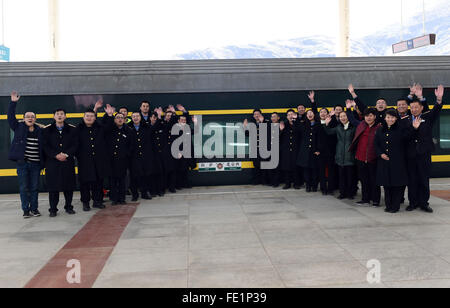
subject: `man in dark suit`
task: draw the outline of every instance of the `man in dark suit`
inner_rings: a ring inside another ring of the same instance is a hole
[[[402,119],[402,125],[411,126],[414,128],[413,134],[407,145],[407,161],[409,181],[408,190],[408,196],[410,204],[406,211],[412,211],[419,207],[424,211],[431,214],[433,211],[428,202],[430,197],[430,190],[429,181],[432,163],[431,159],[431,155],[435,148],[433,141],[432,131],[434,123],[438,120],[443,104],[444,87],[441,84],[435,91],[436,99],[436,103],[434,107],[431,111],[423,112],[424,108],[423,103],[419,100],[415,100],[410,104],[411,110],[411,116]]]

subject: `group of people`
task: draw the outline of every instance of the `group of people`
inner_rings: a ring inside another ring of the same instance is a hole
[[[434,150],[432,129],[442,109],[443,103],[444,87],[440,86],[435,90],[436,102],[431,110],[419,84],[413,84],[407,98],[398,99],[396,108],[388,109],[387,101],[383,98],[377,99],[375,108],[369,108],[358,96],[353,86],[349,85],[348,89],[352,98],[347,100],[345,105],[336,105],[331,111],[326,108],[318,110],[315,92],[311,91],[308,96],[312,106],[309,110],[302,104],[295,110],[289,109],[283,122],[278,113],[272,113],[270,119],[265,119],[260,109],[254,110],[252,121],[259,129],[264,122],[270,128],[267,149],[271,149],[275,140],[272,129],[279,130],[279,163],[277,168],[266,170],[261,168],[262,157],[254,159],[254,184],[264,184],[277,187],[284,180],[284,189],[301,189],[304,184],[307,192],[317,192],[319,188],[324,195],[332,194],[339,189],[338,199],[354,199],[358,190],[358,179],[361,183],[361,199],[358,204],[371,204],[379,208],[381,199],[381,187],[384,188],[386,212],[397,213],[405,199],[405,191],[408,186],[408,212],[419,208],[426,212],[434,212],[429,205],[430,189],[431,154]],[[164,109],[160,107],[151,112],[149,101],[141,102],[140,109],[132,113],[130,119],[127,107],[117,109],[107,104],[104,108],[105,115],[101,119],[97,119],[97,113],[104,103],[98,100],[93,109],[86,110],[82,120],[77,126],[67,123],[65,110],[59,109],[54,112],[54,123],[44,127],[36,123],[36,113],[26,111],[23,122],[16,119],[16,107],[20,99],[19,93],[12,91],[7,121],[15,134],[10,148],[9,159],[17,162],[17,169],[22,207],[25,218],[41,216],[38,207],[38,187],[41,171],[45,169],[46,188],[49,192],[50,217],[57,216],[60,191],[65,195],[65,211],[69,214],[75,214],[72,201],[77,179],[74,166],[78,166],[78,179],[84,212],[94,208],[104,209],[104,183],[109,182],[109,196],[113,205],[125,204],[127,184],[131,191],[133,201],[164,195],[167,190],[173,193],[180,189],[189,188],[188,172],[196,166],[194,160],[183,156],[181,152],[177,155],[172,154],[172,144],[184,131],[178,136],[172,134],[172,128],[177,124],[184,126],[196,121],[181,104],[177,106],[180,116],[172,105]]]
[[[333,194],[335,190],[339,190],[338,199],[354,199],[358,190],[358,182],[361,182],[361,199],[357,205],[371,204],[379,208],[381,199],[381,186],[384,189],[386,212],[393,213],[399,212],[401,204],[405,202],[405,192],[407,186],[409,206],[405,210],[412,211],[419,208],[428,213],[434,212],[429,204],[430,192],[429,182],[432,162],[431,155],[435,148],[432,135],[433,125],[439,117],[443,104],[444,87],[440,86],[435,90],[436,104],[430,109],[420,84],[414,84],[410,89],[409,97],[397,99],[397,108],[389,108],[386,99],[381,98],[376,101],[375,107],[368,107],[357,95],[353,85],[349,85],[348,89],[351,96],[344,105],[337,104],[331,111],[326,108],[318,110],[315,92],[311,91],[308,96],[312,106],[309,111],[303,103],[295,110],[287,110],[286,119],[282,122],[278,113],[272,113],[270,119],[265,119],[260,109],[254,110],[251,121],[259,127],[263,124],[276,124],[267,126],[272,134],[274,128],[280,130],[280,163],[277,169],[265,170],[260,167],[263,160],[259,155],[254,161],[254,184],[263,184],[278,187],[283,180],[285,184],[283,189],[300,189],[305,185],[307,192],[317,192],[319,188],[324,195]],[[268,138],[267,148],[271,148],[274,138]]]
[[[176,138],[171,133],[173,126],[178,123],[182,126],[189,125],[190,119],[188,111],[181,105],[176,106],[181,115],[177,115],[175,108],[171,105],[164,110],[160,107],[151,112],[149,102],[143,100],[139,111],[132,112],[130,119],[126,107],[119,108],[118,113],[110,104],[103,108],[105,113],[102,119],[97,119],[97,113],[103,106],[103,101],[98,101],[93,109],[86,110],[82,120],[77,126],[67,123],[65,109],[56,109],[53,123],[45,127],[36,123],[36,113],[26,111],[23,122],[16,119],[16,107],[21,97],[13,90],[8,113],[8,121],[11,129],[15,132],[9,154],[9,159],[17,162],[17,172],[19,181],[21,202],[25,218],[42,216],[38,208],[39,179],[41,171],[45,169],[46,188],[49,192],[50,217],[57,217],[59,196],[62,191],[65,198],[65,211],[69,214],[75,214],[72,201],[77,179],[75,166],[78,166],[78,179],[84,212],[93,208],[104,209],[104,192],[105,182],[109,183],[109,195],[112,205],[125,204],[127,184],[131,191],[133,201],[137,201],[139,196],[143,199],[151,199],[156,196],[163,196],[167,190],[173,193],[184,188],[190,188],[188,177],[189,168],[194,168],[193,160],[180,155],[174,157],[171,152],[171,145]]]

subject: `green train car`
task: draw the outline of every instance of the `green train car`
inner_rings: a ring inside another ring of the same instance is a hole
[[[337,75],[328,77],[336,83],[332,86],[323,83],[321,72],[309,72],[316,77],[317,87],[313,86],[314,79],[295,89],[291,86],[282,88],[285,75],[295,78],[290,71],[279,73],[288,66],[284,63],[277,68],[275,64],[271,69],[278,75],[267,78],[267,72],[249,72],[262,77],[261,87],[252,83],[245,92],[242,87],[237,90],[232,87],[241,86],[240,74],[235,85],[218,87],[217,83],[206,90],[193,84],[189,90],[164,91],[170,84],[159,83],[159,90],[151,89],[147,92],[137,88],[133,94],[133,86],[126,90],[111,86],[108,90],[91,84],[93,88],[85,89],[81,86],[73,86],[68,79],[64,94],[57,93],[47,78],[44,83],[41,75],[33,75],[14,80],[18,76],[8,77],[8,73],[4,74],[0,78],[0,193],[16,193],[18,188],[14,162],[8,161],[7,157],[13,133],[9,128],[6,116],[10,98],[6,95],[13,89],[20,91],[22,96],[17,108],[19,117],[26,111],[35,111],[38,115],[38,122],[45,125],[52,122],[53,111],[57,108],[64,108],[69,115],[68,123],[78,124],[85,109],[92,106],[99,97],[103,98],[104,102],[117,107],[125,106],[131,111],[138,110],[141,100],[149,101],[152,109],[161,106],[182,104],[193,115],[202,115],[203,125],[214,123],[223,128],[231,124],[241,123],[246,118],[250,118],[253,108],[261,108],[268,118],[273,111],[278,111],[283,117],[287,109],[295,108],[300,104],[310,105],[307,96],[308,90],[316,90],[316,99],[320,107],[332,107],[338,103],[342,104],[350,97],[346,87],[347,82],[353,82],[358,90],[358,83],[363,84],[365,80],[356,80],[357,76],[347,76],[340,81]],[[395,105],[396,99],[408,96],[409,90],[406,86],[414,81],[421,81],[425,86],[424,95],[432,106],[435,98],[432,86],[436,81],[447,86],[443,103],[449,103],[444,108],[440,118],[434,128],[434,136],[437,149],[433,157],[433,177],[450,177],[450,95],[449,80],[441,80],[446,78],[448,69],[440,80],[415,79],[415,72],[411,73],[406,81],[388,86],[382,84],[378,87],[362,85],[357,92],[361,99],[371,106],[380,97],[385,98],[390,105]],[[231,167],[225,170],[213,168],[201,168],[190,172],[191,181],[196,186],[249,184],[252,165],[249,159],[232,159],[222,158],[212,159],[200,158],[197,163],[221,162],[226,163],[232,162]],[[250,68],[259,66],[272,60],[247,60],[247,62],[207,61],[200,61],[203,67],[223,65],[221,69],[246,63]],[[65,64],[36,64],[38,68],[30,64],[10,64],[0,66],[0,71],[17,73],[18,67],[27,67],[27,72],[37,72],[46,66],[59,67]],[[105,77],[105,84],[114,76],[125,74],[121,79],[113,82],[130,84],[129,75],[116,71]],[[154,83],[157,75],[169,74],[166,70],[153,68],[151,72],[142,72],[142,76],[151,76]],[[182,65],[185,70],[187,65],[195,66],[197,61],[174,61],[169,63],[156,63],[161,66],[168,65]],[[315,65],[319,70],[322,66],[322,62],[315,60],[302,60],[301,65]],[[360,62],[350,62],[355,60],[347,60],[346,72],[354,70]],[[170,74],[177,74],[183,84],[187,73],[171,69]],[[243,72],[230,72],[224,71],[221,78],[226,78]],[[227,145],[225,135],[232,132],[233,128],[223,130],[224,149]],[[328,63],[336,65],[343,59],[327,59]],[[107,66],[126,67],[124,63],[108,63]],[[45,191],[45,178],[41,177],[41,189]],[[245,147],[248,153],[248,144],[232,144],[237,147]],[[369,73],[371,65],[369,62],[367,72],[369,80],[373,73]],[[440,59],[450,66],[450,58]],[[299,63],[294,60],[286,60],[288,64]],[[86,83],[91,83],[89,76],[84,78]],[[156,64],[153,62],[147,62],[146,67]],[[263,84],[276,85],[270,89]],[[203,136],[204,142],[211,136]],[[70,72],[67,67],[60,70]],[[397,63],[398,59],[388,59]],[[47,91],[47,87],[51,87],[53,91]],[[77,81],[81,85],[83,78]],[[61,80],[68,76],[60,76]],[[299,69],[299,75],[304,73]]]

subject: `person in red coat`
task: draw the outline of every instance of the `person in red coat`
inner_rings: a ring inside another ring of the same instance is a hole
[[[350,150],[356,152],[356,163],[358,171],[358,176],[361,182],[362,188],[362,200],[356,203],[361,205],[366,204],[370,204],[370,200],[373,202],[373,206],[378,207],[380,206],[380,200],[381,192],[380,187],[376,185],[377,157],[374,142],[376,132],[381,124],[377,123],[377,110],[372,108],[367,108],[364,112],[364,121],[360,121],[355,118],[351,109],[355,107],[356,103],[349,100],[347,102],[347,115],[352,125],[357,127],[353,141]]]

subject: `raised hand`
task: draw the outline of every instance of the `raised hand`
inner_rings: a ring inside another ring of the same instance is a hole
[[[102,106],[103,108],[103,99],[99,99],[95,104],[94,108],[94,112],[97,112]]]
[[[246,128],[248,125],[248,121],[246,118],[243,123],[243,126]]]
[[[285,128],[285,124],[282,120],[280,123],[280,129],[282,132]]]
[[[174,112],[175,114],[176,111],[173,105],[169,105],[168,107],[168,111]]]
[[[331,116],[329,116],[325,119],[325,123],[327,127],[328,126],[332,120]]]
[[[308,97],[312,103],[314,103],[315,97],[315,93],[314,91],[310,91],[308,95]]]
[[[423,97],[423,87],[419,84],[415,84],[415,95],[420,99],[424,98]]]
[[[413,85],[409,87],[410,91],[410,95],[413,96],[416,94],[416,90],[417,86],[415,82]]]
[[[104,109],[106,114],[111,117],[111,115],[112,117],[115,111],[115,108],[108,104],[107,104],[105,108]]]
[[[330,117],[332,117],[336,115],[336,113],[334,109],[332,109],[329,114]]]
[[[389,161],[390,159],[388,155],[384,154],[382,154],[381,157],[383,160]]]
[[[198,120],[196,116],[192,116],[191,119],[192,117],[192,123],[193,121],[194,125],[197,125],[198,124]]]
[[[178,110],[182,112],[186,112],[186,109],[184,108],[185,107],[180,104],[179,104],[176,106]]]
[[[442,103],[442,99],[444,94],[444,87],[443,85],[439,85],[437,89],[436,88],[435,93],[437,100],[437,101],[440,105]]]
[[[258,118],[259,123],[263,123],[264,122],[264,118],[261,114]]]
[[[421,118],[417,117],[413,122],[413,126],[416,130],[417,129],[420,127],[422,121]]]
[[[320,154],[320,152],[315,152],[314,155],[319,156]]]
[[[18,102],[20,98],[20,97],[17,91],[12,91],[11,94],[11,101],[14,102]]]

